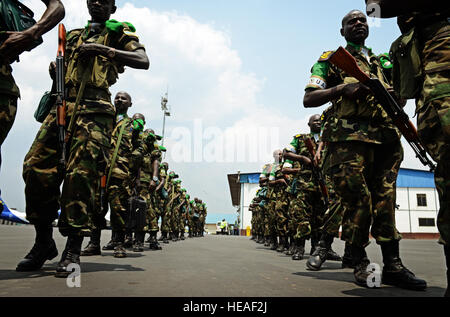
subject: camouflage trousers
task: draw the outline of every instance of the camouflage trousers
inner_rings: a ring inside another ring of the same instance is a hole
[[[402,239],[396,228],[395,221],[396,180],[403,157],[403,151],[400,141],[398,140],[388,144],[372,144],[355,141],[330,143],[331,174],[335,191],[340,198],[344,209],[342,224],[342,239],[352,245],[364,247],[369,244],[369,230],[378,243]]]
[[[277,199],[276,201],[277,194],[276,196],[275,191],[272,196],[269,200],[269,202],[267,206],[268,216],[268,231],[270,236],[276,236],[277,234],[277,221],[275,209]]]
[[[178,231],[179,223],[179,215],[180,211],[177,207],[175,202],[171,213],[170,222],[170,230],[171,232],[175,232]]]
[[[65,175],[58,172],[57,167],[60,157],[60,152],[58,148],[58,131],[54,113],[50,113],[43,123],[31,147],[24,160],[23,167],[23,178],[25,182],[26,210],[27,218],[32,224],[43,223],[49,223],[58,218],[58,210],[61,205],[61,212],[58,224],[62,236],[75,235],[90,235],[91,230],[98,228],[99,211],[96,207],[96,194],[99,182],[105,171],[110,148],[110,136],[112,132],[114,117],[104,114],[89,114],[81,115],[76,119],[75,130],[68,148]],[[63,184],[61,193],[59,187]]]
[[[290,220],[289,227],[292,232],[292,235],[297,239],[309,239],[313,235],[318,235],[323,219],[324,207],[320,192],[316,191],[310,191],[299,189],[296,194],[290,194],[289,215]]]
[[[267,198],[266,203],[263,208],[264,210],[264,219],[263,223],[264,231],[264,236],[269,236],[270,234],[270,218],[271,218],[269,209],[270,205],[270,199],[268,199]]]
[[[275,203],[275,207],[274,209],[276,217],[276,226],[277,236],[282,237],[286,237],[290,234],[288,226],[289,220],[289,213],[288,215],[289,207],[289,197],[287,192],[285,192],[283,188],[278,194]]]
[[[154,232],[159,230],[158,224],[157,209],[157,203],[156,194],[149,191],[150,183],[141,182],[141,185],[139,189],[139,195],[147,201],[147,210],[146,225],[144,229],[145,232]]]
[[[14,122],[17,111],[17,97],[10,95],[0,94],[0,169],[2,160],[1,155],[1,147],[7,136]]]
[[[322,233],[326,233],[331,236],[339,237],[339,229],[342,223],[342,219],[344,211],[340,198],[336,193],[333,186],[332,179],[330,175],[325,175],[325,181],[329,196],[329,203],[327,211],[325,213],[323,223],[321,230]]]
[[[164,198],[158,193],[156,197],[156,201],[158,208],[157,207],[158,213],[157,212],[158,219],[161,219],[161,228],[160,228],[162,232],[169,232],[168,219],[166,211],[166,202]]]
[[[108,200],[110,208],[110,216],[111,226],[113,231],[120,232],[124,232],[127,230],[126,226],[129,216],[129,200],[131,196],[131,191],[129,182],[117,178],[111,177],[108,187]]]
[[[450,36],[444,27],[437,32],[434,38],[425,43],[423,54],[423,65],[425,72],[422,94],[417,106],[418,120],[418,133],[421,140],[425,146],[428,152],[437,163],[435,174],[435,182],[437,190],[439,196],[440,208],[437,219],[437,224],[441,237],[440,242],[447,245],[450,243],[450,81],[449,69],[450,59]]]

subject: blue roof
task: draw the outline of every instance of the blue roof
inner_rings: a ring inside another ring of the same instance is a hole
[[[427,171],[401,168],[398,176],[397,183],[397,187],[407,188],[405,187],[414,188],[435,188],[434,173]],[[240,183],[244,183],[259,184],[259,179],[260,173],[253,173],[249,174],[240,174]]]
[[[408,169],[400,169],[397,181],[397,187],[401,187],[406,188],[406,187],[413,188],[435,188],[434,173],[427,171]]]
[[[206,219],[205,223],[209,224],[216,223],[223,220],[224,219],[230,224],[234,224],[237,219],[238,215],[237,213],[232,214],[218,213],[208,213],[206,217]]]
[[[250,174],[240,174],[240,183],[245,183],[258,184],[259,182],[260,173],[252,173]]]

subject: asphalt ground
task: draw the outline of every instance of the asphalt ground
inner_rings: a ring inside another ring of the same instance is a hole
[[[309,253],[310,245],[306,243],[306,258],[300,261],[293,261],[290,257],[267,248],[245,237],[208,235],[202,238],[192,238],[163,245],[163,251],[149,251],[147,243],[145,252],[140,253],[128,252],[128,257],[124,259],[115,259],[111,251],[104,251],[101,256],[81,257],[81,273],[79,287],[68,287],[67,280],[54,277],[54,271],[60,256],[46,263],[41,271],[28,273],[15,271],[16,265],[31,248],[34,240],[34,230],[32,226],[12,226],[0,225],[0,297],[180,297],[221,297],[225,298],[254,297],[262,298],[293,297],[442,297],[446,287],[445,264],[442,247],[435,240],[402,240],[400,245],[402,262],[417,276],[426,280],[429,286],[426,291],[416,292],[383,285],[378,289],[370,289],[357,286],[353,279],[352,269],[342,269],[339,262],[326,262],[320,272],[306,270],[306,259]],[[367,248],[367,252],[372,262],[382,265],[381,251],[374,241]],[[55,228],[54,235],[60,254],[64,248],[65,240]],[[332,249],[342,255],[345,243],[336,239]],[[111,231],[102,231],[102,246],[109,241]],[[83,247],[88,243],[86,238]]]

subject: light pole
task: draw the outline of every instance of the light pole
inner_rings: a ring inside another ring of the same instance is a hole
[[[165,134],[165,127],[166,115],[168,118],[171,114],[169,108],[168,104],[167,106],[168,100],[168,92],[166,92],[165,96],[161,97],[161,108],[163,111],[163,122],[162,141],[162,146],[164,146]],[[165,158],[165,154],[164,152],[164,156]]]

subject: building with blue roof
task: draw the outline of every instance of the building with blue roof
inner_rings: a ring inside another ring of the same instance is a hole
[[[397,180],[396,225],[398,230],[402,233],[406,234],[421,235],[438,234],[436,220],[439,209],[439,202],[434,180],[434,173],[427,171],[401,168]],[[232,203],[238,210],[240,220],[240,229],[245,229],[251,226],[251,212],[248,208],[259,187],[259,179],[260,173],[239,173],[228,175],[228,179]]]

